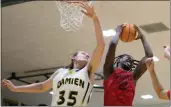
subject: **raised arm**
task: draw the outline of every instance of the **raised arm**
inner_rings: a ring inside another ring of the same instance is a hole
[[[99,65],[100,64],[103,53],[104,52],[105,44],[103,36],[102,31],[99,20],[97,16],[93,16],[93,21],[95,29],[96,35],[96,39],[97,43],[96,47],[93,52],[90,62],[91,73],[92,71],[93,73],[96,72]]]
[[[139,35],[139,38],[141,41],[142,42],[145,53],[145,55],[141,60],[136,68],[133,73],[134,75],[134,80],[136,81],[144,74],[147,69],[146,67],[145,60],[148,58],[153,57],[153,53],[151,48],[150,47],[150,46],[147,41],[145,37],[138,27],[135,25],[135,29],[136,28]]]
[[[34,83],[29,85],[15,86],[11,81],[7,80],[6,79],[2,81],[2,85],[3,87],[7,87],[10,91],[17,92],[33,93],[38,93],[47,91],[52,88],[52,81],[55,76],[56,76],[58,71],[56,71],[49,79],[43,82],[38,83]]]
[[[103,53],[104,52],[105,44],[103,36],[101,27],[98,17],[97,18],[95,11],[94,13],[94,8],[86,3],[87,2],[79,2],[81,3],[81,7],[87,11],[83,11],[82,9],[82,11],[86,16],[90,17],[93,21],[94,26],[95,30],[97,45],[96,43],[96,48],[95,48],[91,57],[91,59],[89,63],[89,69],[90,73],[94,73],[96,72],[99,65],[100,64]]]
[[[152,58],[148,58],[146,61],[146,65],[149,72],[150,72],[150,76],[152,81],[153,87],[158,97],[161,99],[169,100],[170,93],[169,92],[171,91],[167,90],[164,90],[163,86],[161,85],[159,81],[155,72],[154,63]]]
[[[113,65],[115,58],[115,53],[116,49],[119,39],[119,37],[122,31],[122,26],[124,25],[119,25],[116,29],[116,33],[113,37],[109,45],[108,52],[107,51],[105,62],[103,68],[104,79],[107,79],[109,77],[113,70]]]

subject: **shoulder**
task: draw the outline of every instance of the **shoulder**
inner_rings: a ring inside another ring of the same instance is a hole
[[[65,68],[60,68],[56,70],[52,75],[53,78],[61,72],[65,70]]]
[[[65,68],[60,68],[58,69],[54,72],[59,72],[67,69]]]
[[[62,71],[66,69],[64,68],[60,68],[58,69],[53,73],[56,74],[57,74]]]

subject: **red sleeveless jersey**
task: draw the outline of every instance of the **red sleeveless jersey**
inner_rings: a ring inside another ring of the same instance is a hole
[[[132,72],[125,71],[119,68],[115,68],[115,71],[107,78],[109,79],[104,80],[104,106],[132,106],[133,98],[134,100],[135,90],[135,85]]]

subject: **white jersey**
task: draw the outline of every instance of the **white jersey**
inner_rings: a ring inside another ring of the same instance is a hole
[[[88,68],[87,66],[82,69],[78,71],[71,70],[62,68],[56,71],[58,74],[54,77],[53,82],[53,89],[52,102],[51,106],[86,106],[88,104],[91,97],[93,86],[90,82],[90,80],[88,74]]]

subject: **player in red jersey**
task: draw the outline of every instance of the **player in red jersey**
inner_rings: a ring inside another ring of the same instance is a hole
[[[155,72],[154,66],[154,62],[153,62],[152,58],[148,58],[146,62],[148,70],[150,73],[151,78],[153,86],[154,89],[157,95],[160,99],[166,100],[170,100],[170,88],[169,90],[165,90],[161,84],[160,83]],[[165,50],[164,51],[164,57],[168,59],[169,61],[170,59],[170,47],[168,46],[164,46]]]
[[[152,57],[153,57],[153,54],[151,49],[145,38],[145,37],[137,26],[135,24],[135,29],[136,27],[138,34],[138,38],[137,36],[136,40],[141,39],[145,52],[145,56],[139,61],[134,60],[132,56],[126,54],[120,55],[119,56],[115,58],[115,53],[116,49],[119,39],[119,37],[121,33],[124,26],[122,25],[121,25],[116,28],[116,33],[113,37],[110,43],[108,51],[106,56],[105,63],[103,67],[104,79],[104,106],[132,106],[133,98],[134,100],[135,91],[135,87],[138,80],[144,73],[147,70],[145,61],[146,61],[147,58]]]

